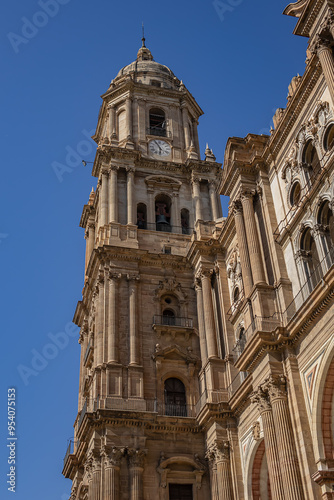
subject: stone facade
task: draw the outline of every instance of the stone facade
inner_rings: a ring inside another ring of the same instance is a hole
[[[275,112],[272,136],[256,135],[228,139],[222,168],[208,147],[201,161],[196,125],[202,112],[192,95],[167,67],[155,62],[144,40],[136,61],[121,70],[104,95],[94,139],[98,145],[92,172],[99,182],[84,208],[80,225],[85,229],[86,245],[85,280],[82,299],[78,304],[73,321],[80,326],[81,355],[78,414],[74,424],[75,438],[65,457],[63,474],[73,481],[71,500],[293,500],[334,499],[334,451],[333,442],[334,402],[334,110],[334,2],[327,0],[301,0],[286,7],[284,13],[298,18],[294,34],[309,37],[305,74],[292,79],[286,108]],[[223,219],[218,194],[230,196],[229,215]]]

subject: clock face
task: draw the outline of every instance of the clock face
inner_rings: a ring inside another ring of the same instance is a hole
[[[149,150],[153,155],[161,157],[165,157],[169,156],[171,152],[171,148],[169,144],[166,142],[162,140],[157,139],[155,140],[150,141],[149,146]]]

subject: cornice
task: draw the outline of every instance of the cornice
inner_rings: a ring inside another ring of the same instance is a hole
[[[324,4],[324,0],[307,0],[303,2],[296,2],[301,4],[301,10],[299,19],[293,32],[293,34],[305,37],[309,37],[311,33],[312,28],[319,13]],[[282,13],[286,13],[287,8],[286,10]]]
[[[301,112],[320,77],[322,73],[321,66],[318,58],[314,55],[307,65],[304,75],[292,98],[288,103],[282,118],[270,139],[268,145],[263,154],[263,158],[267,163],[271,163],[271,159],[277,157],[279,152],[296,122],[299,119]]]

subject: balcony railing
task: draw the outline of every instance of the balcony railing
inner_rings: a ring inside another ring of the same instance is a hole
[[[327,253],[323,259],[314,269],[312,273],[287,308],[283,315],[286,322],[290,321],[306,300],[311,293],[315,288],[322,280],[324,275],[331,269],[334,264],[334,248],[331,248]]]
[[[78,449],[79,445],[79,440],[75,441],[74,439],[70,439],[68,444],[66,452],[64,458],[63,462],[65,468],[65,466],[70,455],[74,453],[74,448]]]
[[[232,350],[234,357],[234,362],[240,357],[246,346],[256,332],[263,332],[268,333],[273,332],[277,327],[282,326],[282,319],[281,314],[277,313],[269,317],[261,317],[255,316],[252,322],[247,329],[244,334],[242,338],[238,340]]]
[[[244,295],[243,291],[241,291],[238,299],[233,303],[229,309],[226,314],[229,320],[231,319],[231,318],[234,314],[239,308],[241,304],[242,304],[244,299]]]
[[[155,315],[153,318],[153,324],[158,325],[162,325],[179,327],[184,328],[193,328],[193,320],[190,318],[176,317],[159,315]]]
[[[245,379],[247,378],[248,374],[247,372],[240,371],[238,374],[234,379],[228,388],[228,395],[229,399],[230,399],[242,384]]]
[[[86,349],[84,357],[84,365],[86,365],[86,363],[90,354],[92,348],[92,344],[90,339]]]
[[[193,228],[189,227],[180,226],[172,225],[168,223],[150,223],[141,221],[141,223],[137,225],[138,229],[155,231],[172,233],[176,234],[191,235],[193,231]]]
[[[215,391],[217,390],[205,390],[200,397],[195,406],[196,415],[198,415],[201,410],[205,404],[209,403],[210,404],[216,404],[220,403],[227,402],[227,391],[225,390]]]
[[[80,426],[84,415],[88,412],[93,412],[99,409],[119,411],[140,412],[154,412],[159,415],[179,417],[196,417],[195,406],[186,404],[168,404],[159,402],[155,399],[150,399],[134,398],[126,399],[114,397],[100,397],[96,399],[87,400],[80,415],[78,423],[78,429]]]
[[[80,416],[78,422],[78,428],[79,430],[82,423],[84,417],[87,411],[87,399],[86,399],[82,409],[80,413]]]

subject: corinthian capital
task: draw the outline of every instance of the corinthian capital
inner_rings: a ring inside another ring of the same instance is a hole
[[[231,209],[233,213],[234,216],[241,214],[242,214],[243,211],[242,204],[240,199],[237,199],[231,203]]]
[[[127,451],[127,455],[130,468],[131,467],[138,467],[143,468],[144,466],[145,459],[147,452],[147,450],[143,450],[132,448],[128,448]]]
[[[216,460],[217,462],[229,460],[230,456],[230,445],[229,441],[217,441],[215,442],[216,450]]]
[[[258,410],[261,415],[264,412],[272,410],[271,409],[271,405],[267,394],[263,389],[262,387],[259,387],[259,389],[251,394],[250,397],[252,403],[257,405]]]
[[[286,378],[282,373],[281,375],[275,376],[270,376],[265,382],[264,386],[267,390],[270,398],[271,404],[275,399],[279,399],[286,398],[287,394],[286,390],[287,388]]]
[[[330,47],[330,42],[328,38],[318,34],[316,36],[312,45],[310,48],[311,52],[319,56],[322,50],[328,50]]]
[[[105,448],[101,451],[101,455],[105,466],[107,468],[115,467],[119,467],[121,463],[122,457],[124,456],[125,452],[125,448],[121,447],[112,447],[111,449]]]

